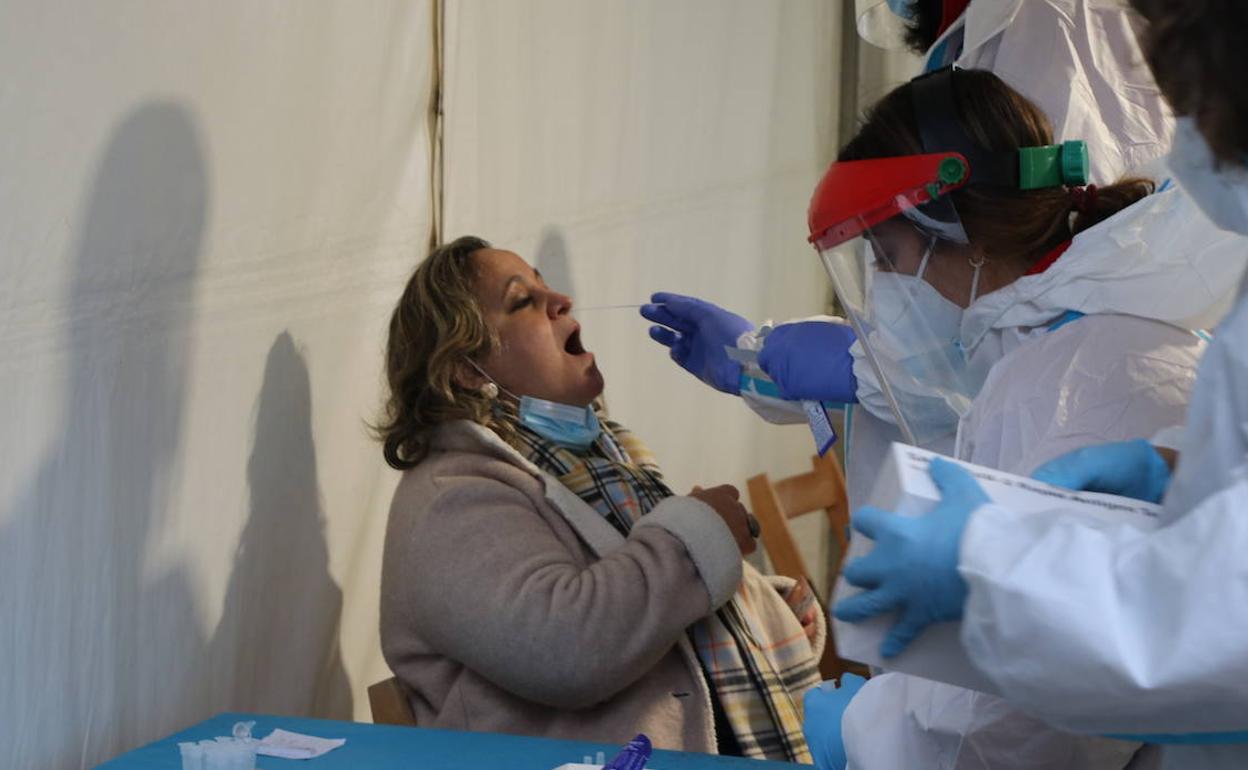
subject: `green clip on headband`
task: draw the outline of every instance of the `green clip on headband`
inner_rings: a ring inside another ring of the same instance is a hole
[[[970,161],[970,184],[996,185],[1026,190],[1086,184],[1089,174],[1089,161],[1086,143],[1080,140],[1068,141],[1058,145],[1021,148],[1016,151],[996,152],[980,145],[963,131],[957,116],[952,81],[958,71],[952,68],[944,68],[912,80],[912,98],[924,153],[957,152]]]
[[[1087,184],[1089,173],[1089,161],[1086,143],[1080,139],[1056,145],[1022,148],[1018,151],[1019,161],[1019,189],[1028,190],[1064,186],[1079,186]]]

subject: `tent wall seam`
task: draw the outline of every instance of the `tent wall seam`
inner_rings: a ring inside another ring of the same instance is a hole
[[[427,120],[430,144],[430,233],[429,246],[431,250],[440,244],[444,234],[444,152],[443,129],[444,125],[443,92],[445,81],[445,0],[432,0],[432,53],[433,61],[429,108]]]
[[[860,39],[857,32],[857,16],[856,3],[851,0],[843,0],[840,4],[841,19],[840,24],[838,109],[837,116],[837,132],[833,156],[829,161],[835,161],[840,147],[854,135],[857,124],[860,105],[859,93],[860,63]],[[826,293],[825,312],[830,315],[844,316],[844,310],[830,285]]]

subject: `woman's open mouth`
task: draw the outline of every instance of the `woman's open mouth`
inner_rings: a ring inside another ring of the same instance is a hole
[[[569,336],[565,342],[564,350],[571,355],[577,356],[585,354],[587,352],[582,344],[580,332],[580,328],[578,325]]]

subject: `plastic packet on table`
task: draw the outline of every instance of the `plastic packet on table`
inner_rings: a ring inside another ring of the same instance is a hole
[[[742,376],[740,387],[743,394],[747,393],[763,401],[772,401],[787,404],[791,403],[782,398],[777,386],[758,365],[758,351],[725,345],[725,351],[730,359],[742,365]],[[829,412],[842,406],[811,400],[799,402],[815,442],[817,453],[821,457],[834,445],[838,437],[832,424]],[[763,327],[759,332],[759,338],[765,338],[771,327]]]
[[[183,770],[255,770],[257,741],[251,737],[250,730],[255,722],[239,722],[234,727],[232,737],[218,737],[214,740],[205,740],[196,742],[186,742],[178,744]]]

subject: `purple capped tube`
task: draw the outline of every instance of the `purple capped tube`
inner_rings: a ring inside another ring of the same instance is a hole
[[[611,761],[604,766],[603,770],[643,770],[652,753],[652,745],[650,739],[645,734],[639,734],[628,743]]]

